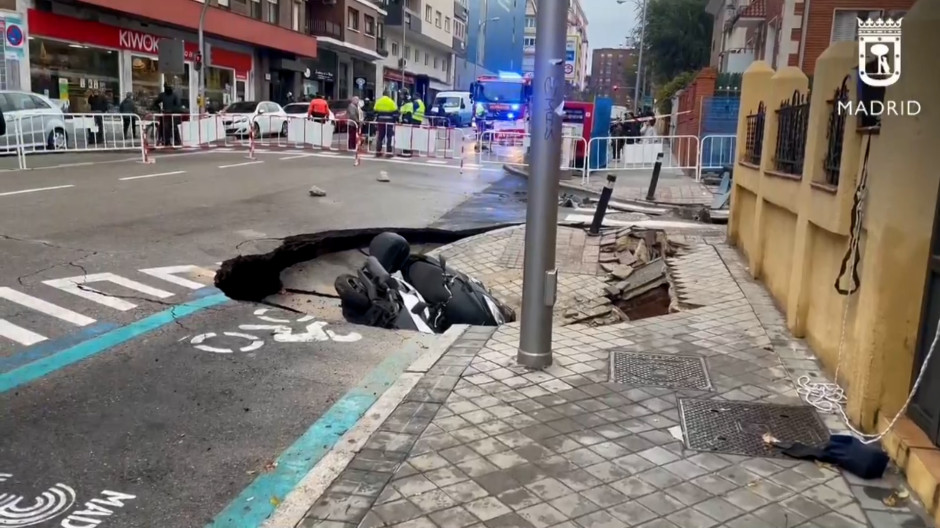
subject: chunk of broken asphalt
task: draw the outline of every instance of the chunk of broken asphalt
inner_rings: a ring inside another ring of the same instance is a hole
[[[312,186],[309,191],[309,195],[313,197],[321,197],[326,196],[327,192],[322,189],[316,186]]]

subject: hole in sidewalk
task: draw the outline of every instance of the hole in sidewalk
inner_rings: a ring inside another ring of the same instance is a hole
[[[516,224],[507,224],[460,230],[448,230],[429,228],[375,228],[336,230],[285,237],[277,248],[265,254],[241,255],[223,262],[215,276],[215,286],[233,300],[263,303],[316,316],[320,319],[338,321],[344,320],[334,282],[340,274],[354,274],[364,263],[368,253],[368,245],[377,234],[390,231],[400,234],[409,242],[412,254],[421,254],[462,239]]]

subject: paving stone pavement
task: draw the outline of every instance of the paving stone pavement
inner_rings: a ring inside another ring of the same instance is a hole
[[[300,526],[332,528],[448,528],[452,527],[587,528],[919,528],[933,526],[914,503],[890,508],[882,500],[904,483],[892,468],[883,480],[863,481],[827,466],[781,458],[758,458],[689,450],[674,434],[680,421],[678,399],[693,397],[738,402],[799,403],[793,380],[805,374],[820,380],[822,373],[809,347],[787,334],[785,320],[762,285],[750,279],[738,254],[718,237],[688,236],[683,239],[694,246],[668,262],[672,281],[688,309],[669,315],[596,328],[579,325],[554,328],[554,364],[543,371],[529,371],[514,364],[519,332],[517,324],[467,330],[420,381],[308,513]],[[707,365],[713,391],[630,386],[608,381],[611,351],[701,356]],[[511,229],[447,250],[454,255],[453,265],[497,272]],[[831,432],[843,432],[844,427],[832,416],[823,417]]]

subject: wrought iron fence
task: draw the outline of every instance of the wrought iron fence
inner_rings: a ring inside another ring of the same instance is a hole
[[[749,114],[746,118],[747,122],[745,147],[743,153],[743,160],[756,165],[760,164],[762,153],[762,148],[766,110],[764,102],[760,102],[758,107],[755,113]]]
[[[829,116],[827,130],[827,147],[824,162],[825,182],[831,185],[838,185],[840,176],[846,118],[846,114],[840,111],[839,104],[848,101],[850,76],[846,76],[840,87],[835,90],[833,98],[829,102]]]
[[[777,171],[789,174],[802,175],[804,165],[806,140],[810,106],[809,101],[809,92],[802,94],[797,89],[789,100],[782,101],[780,107],[776,110],[778,118],[778,130],[774,163]]]

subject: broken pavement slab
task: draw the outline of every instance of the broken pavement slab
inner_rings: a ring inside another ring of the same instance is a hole
[[[326,191],[321,188],[316,186],[312,186],[309,191],[309,195],[312,197],[323,197],[327,195]]]

